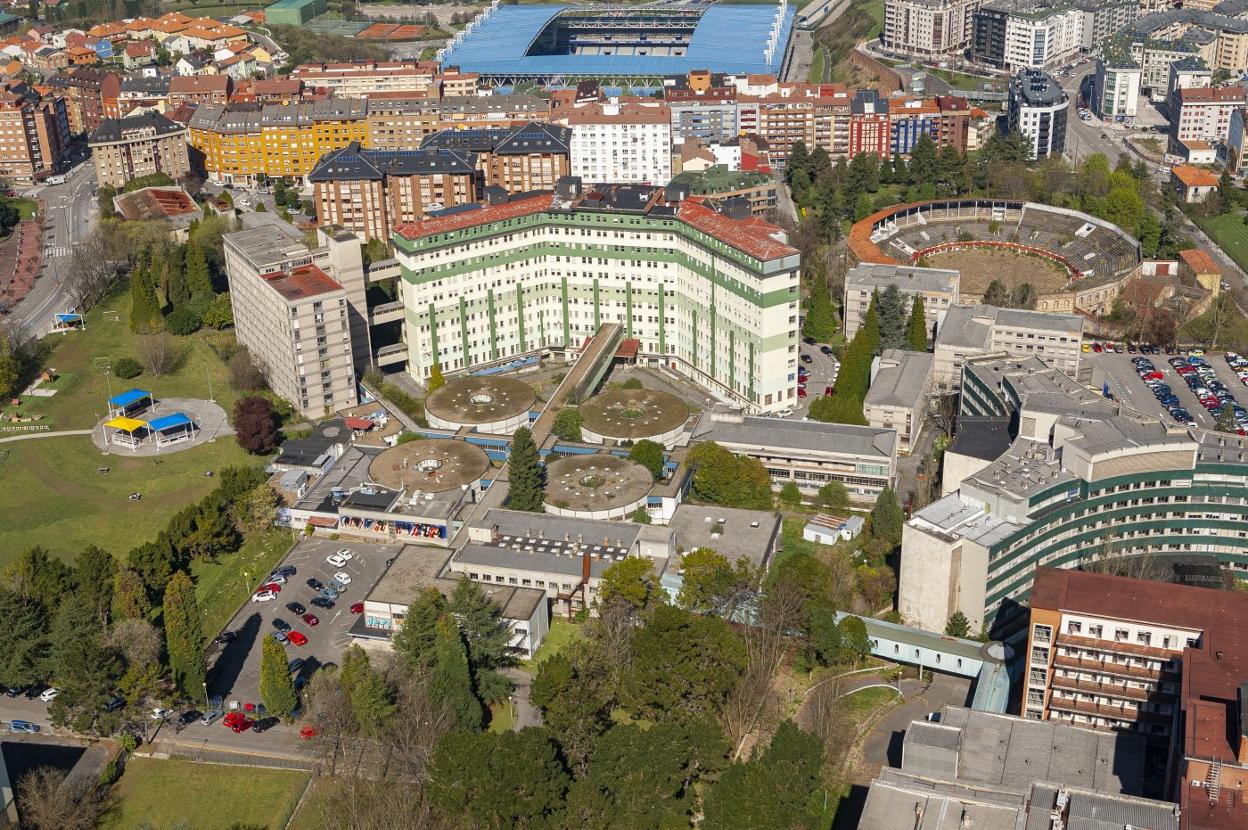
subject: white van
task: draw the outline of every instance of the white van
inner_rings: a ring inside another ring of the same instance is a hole
[[[67,181],[66,176],[62,175],[54,175],[46,179],[45,183],[49,185],[58,185],[63,184]]]

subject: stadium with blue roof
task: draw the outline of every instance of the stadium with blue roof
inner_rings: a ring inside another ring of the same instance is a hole
[[[663,79],[684,76],[694,69],[736,75],[759,74],[781,75],[788,57],[796,10],[784,0],[776,5],[727,5],[696,0],[678,0],[634,6],[492,5],[461,32],[437,55],[441,65],[479,74],[485,83],[497,86],[528,82],[556,84],[591,78],[613,85],[659,85]]]

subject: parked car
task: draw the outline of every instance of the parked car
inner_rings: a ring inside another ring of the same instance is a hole
[[[5,688],[4,692],[5,696],[12,698],[16,698],[24,692],[24,687],[20,686],[11,686]]]
[[[274,569],[270,576],[280,576],[289,577],[293,576],[298,572],[294,565],[285,565]]]
[[[353,550],[349,548],[339,549],[335,554],[349,561],[353,558],[354,554]]]
[[[800,356],[801,362],[808,364],[813,363],[813,358],[809,354],[803,353]]]
[[[276,640],[281,643],[285,644],[288,639],[286,632],[280,630],[276,630],[271,632],[271,636]]]
[[[154,707],[151,711],[149,716],[151,720],[158,721],[163,721],[172,715],[172,711],[159,707]]]
[[[255,721],[251,727],[251,731],[258,733],[263,733],[279,723],[278,718],[269,716]]]
[[[318,580],[314,578],[309,578],[306,583],[308,586],[314,590],[319,591],[324,587],[322,583]]]
[[[344,586],[351,583],[351,576],[344,571],[339,571],[333,575],[335,580],[336,581]]]
[[[103,710],[106,712],[115,712],[123,708],[125,704],[125,699],[119,696],[114,696],[104,705]]]
[[[40,732],[40,726],[32,722],[24,720],[12,720],[9,725],[10,731],[14,733],[30,733],[32,734]]]
[[[276,618],[272,620],[272,626],[278,630],[287,632],[291,630],[291,625],[281,618]]]
[[[302,739],[309,740],[317,736],[319,732],[316,727],[310,725],[306,725],[300,728],[300,736]]]
[[[360,614],[363,612],[364,606],[363,602],[358,602],[350,605],[350,614]]]
[[[202,716],[198,710],[192,709],[188,709],[179,716],[177,720],[177,724],[184,727]]]
[[[341,568],[345,566],[348,560],[347,559],[336,554],[326,557],[326,562],[332,566],[337,568]]]
[[[303,614],[306,612],[306,608],[301,604],[293,601],[286,604],[286,608],[294,614],[298,616]]]
[[[259,588],[263,591],[267,590],[276,593],[280,593],[282,589],[282,584],[274,582],[267,582]]]
[[[237,634],[233,631],[224,631],[214,638],[214,643],[221,645],[225,645],[235,641]]]
[[[298,631],[290,631],[287,636],[287,639],[296,646],[303,646],[307,644],[308,639],[305,635]]]
[[[321,592],[322,597],[332,600],[336,600],[340,594],[332,585],[324,587]]]
[[[288,672],[292,673],[297,672],[305,665],[306,661],[304,658],[297,657],[290,660],[288,664]]]
[[[59,689],[53,688],[47,688],[39,695],[39,699],[43,702],[48,703],[55,699],[59,693]]]
[[[36,683],[28,688],[23,694],[23,697],[28,700],[33,700],[39,697],[49,688],[46,684]]]
[[[267,590],[261,590],[252,595],[252,602],[267,602],[276,598],[277,594],[276,592]]]
[[[322,596],[318,596],[310,599],[310,604],[317,607],[327,610],[334,608],[334,602],[329,598]]]
[[[804,386],[799,386],[797,390],[797,394],[798,398],[807,398],[808,396],[807,392]]]
[[[200,723],[205,726],[209,725],[219,718],[223,716],[222,710],[214,709],[204,714],[200,719]]]
[[[313,627],[317,626],[319,623],[319,618],[311,613],[306,613],[302,615],[302,619],[308,626]]]
[[[245,713],[239,712],[231,712],[224,716],[223,725],[231,729],[237,734],[251,728],[254,722],[246,717]]]

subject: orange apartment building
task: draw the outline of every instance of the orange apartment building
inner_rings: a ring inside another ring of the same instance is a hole
[[[55,170],[69,144],[70,130],[64,96],[42,95],[26,84],[9,82],[0,93],[0,176],[18,184],[30,184]]]

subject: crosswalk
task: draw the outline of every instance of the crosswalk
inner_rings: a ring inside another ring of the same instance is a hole
[[[57,257],[66,257],[71,256],[72,248],[68,246],[50,246],[45,249],[46,256],[50,258]]]

